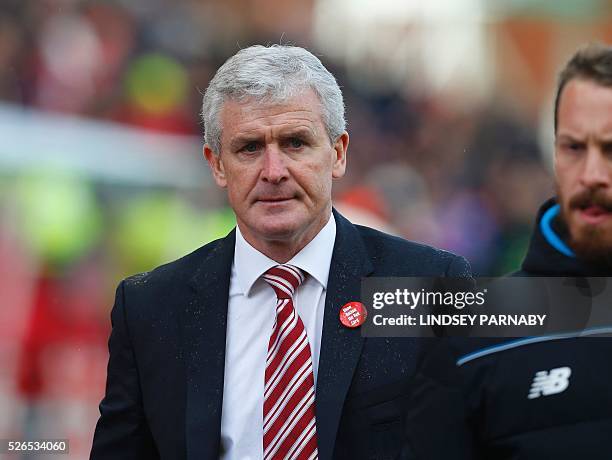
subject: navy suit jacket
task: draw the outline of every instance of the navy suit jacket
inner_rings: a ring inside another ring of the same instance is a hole
[[[91,459],[173,459],[207,460],[219,458],[227,314],[229,284],[236,236],[233,230],[227,237],[213,242],[180,259],[149,272],[126,279],[120,283],[111,315],[112,331],[109,341],[109,359],[106,393],[100,405],[101,416],[96,426]],[[466,260],[450,253],[388,235],[366,227],[353,225],[335,211],[337,230],[327,289],[316,392],[317,435],[320,459],[363,459],[412,458],[405,432],[405,417],[410,386],[423,339],[407,338],[363,338],[359,329],[347,329],[339,322],[339,310],[346,302],[360,299],[361,277],[414,276],[470,276]]]

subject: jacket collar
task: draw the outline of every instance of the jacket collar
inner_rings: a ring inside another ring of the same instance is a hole
[[[341,325],[339,318],[340,309],[345,303],[361,299],[361,279],[372,273],[373,267],[363,241],[356,227],[334,210],[337,226],[336,239],[330,269],[326,298],[316,393],[317,430],[319,459],[332,459],[340,419],[345,399],[360,357],[364,340],[359,329],[348,329]]]

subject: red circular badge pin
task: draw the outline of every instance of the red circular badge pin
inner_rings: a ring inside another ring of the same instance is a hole
[[[356,328],[360,326],[365,322],[367,315],[367,311],[364,305],[360,302],[349,302],[344,305],[341,309],[339,314],[340,322],[345,326],[349,328]]]

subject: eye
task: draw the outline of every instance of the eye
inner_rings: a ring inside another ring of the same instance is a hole
[[[249,153],[253,153],[257,151],[259,147],[258,143],[256,142],[249,142],[243,146],[241,150],[241,151]]]
[[[296,137],[289,139],[289,145],[291,148],[298,149],[304,146],[304,142],[299,138],[294,138]]]
[[[568,144],[568,148],[571,150],[576,151],[582,150],[583,146],[583,144],[573,142],[575,143],[572,143]]]
[[[561,144],[563,150],[567,151],[569,153],[579,153],[584,150],[585,146],[585,144],[581,142],[571,141],[566,141]]]

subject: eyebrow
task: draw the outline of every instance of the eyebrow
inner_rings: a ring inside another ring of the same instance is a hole
[[[580,136],[576,136],[569,134],[565,133],[563,134],[557,135],[556,142],[574,142],[585,143],[589,140]],[[595,140],[599,144],[607,144],[612,143],[612,135],[604,135],[606,136],[599,137]]]
[[[558,134],[556,137],[556,141],[559,142],[568,142],[566,141],[575,142],[587,142],[581,136],[571,135],[573,134],[561,133],[563,134]]]
[[[254,142],[259,142],[262,137],[254,134],[252,135],[245,135],[239,136],[235,138],[230,141],[230,150],[234,151],[244,146],[249,143]]]
[[[288,128],[284,129],[279,132],[279,137],[284,138],[288,138],[298,136],[307,137],[309,138],[317,136],[315,130],[310,128],[304,127],[298,127],[294,128]]]
[[[314,128],[300,127],[290,127],[288,128],[284,128],[278,133],[278,137],[282,139],[286,139],[294,137],[303,137],[310,139],[317,136]],[[252,142],[261,142],[263,136],[256,134],[243,134],[245,135],[240,135],[231,140],[229,145],[231,150],[234,151]]]

